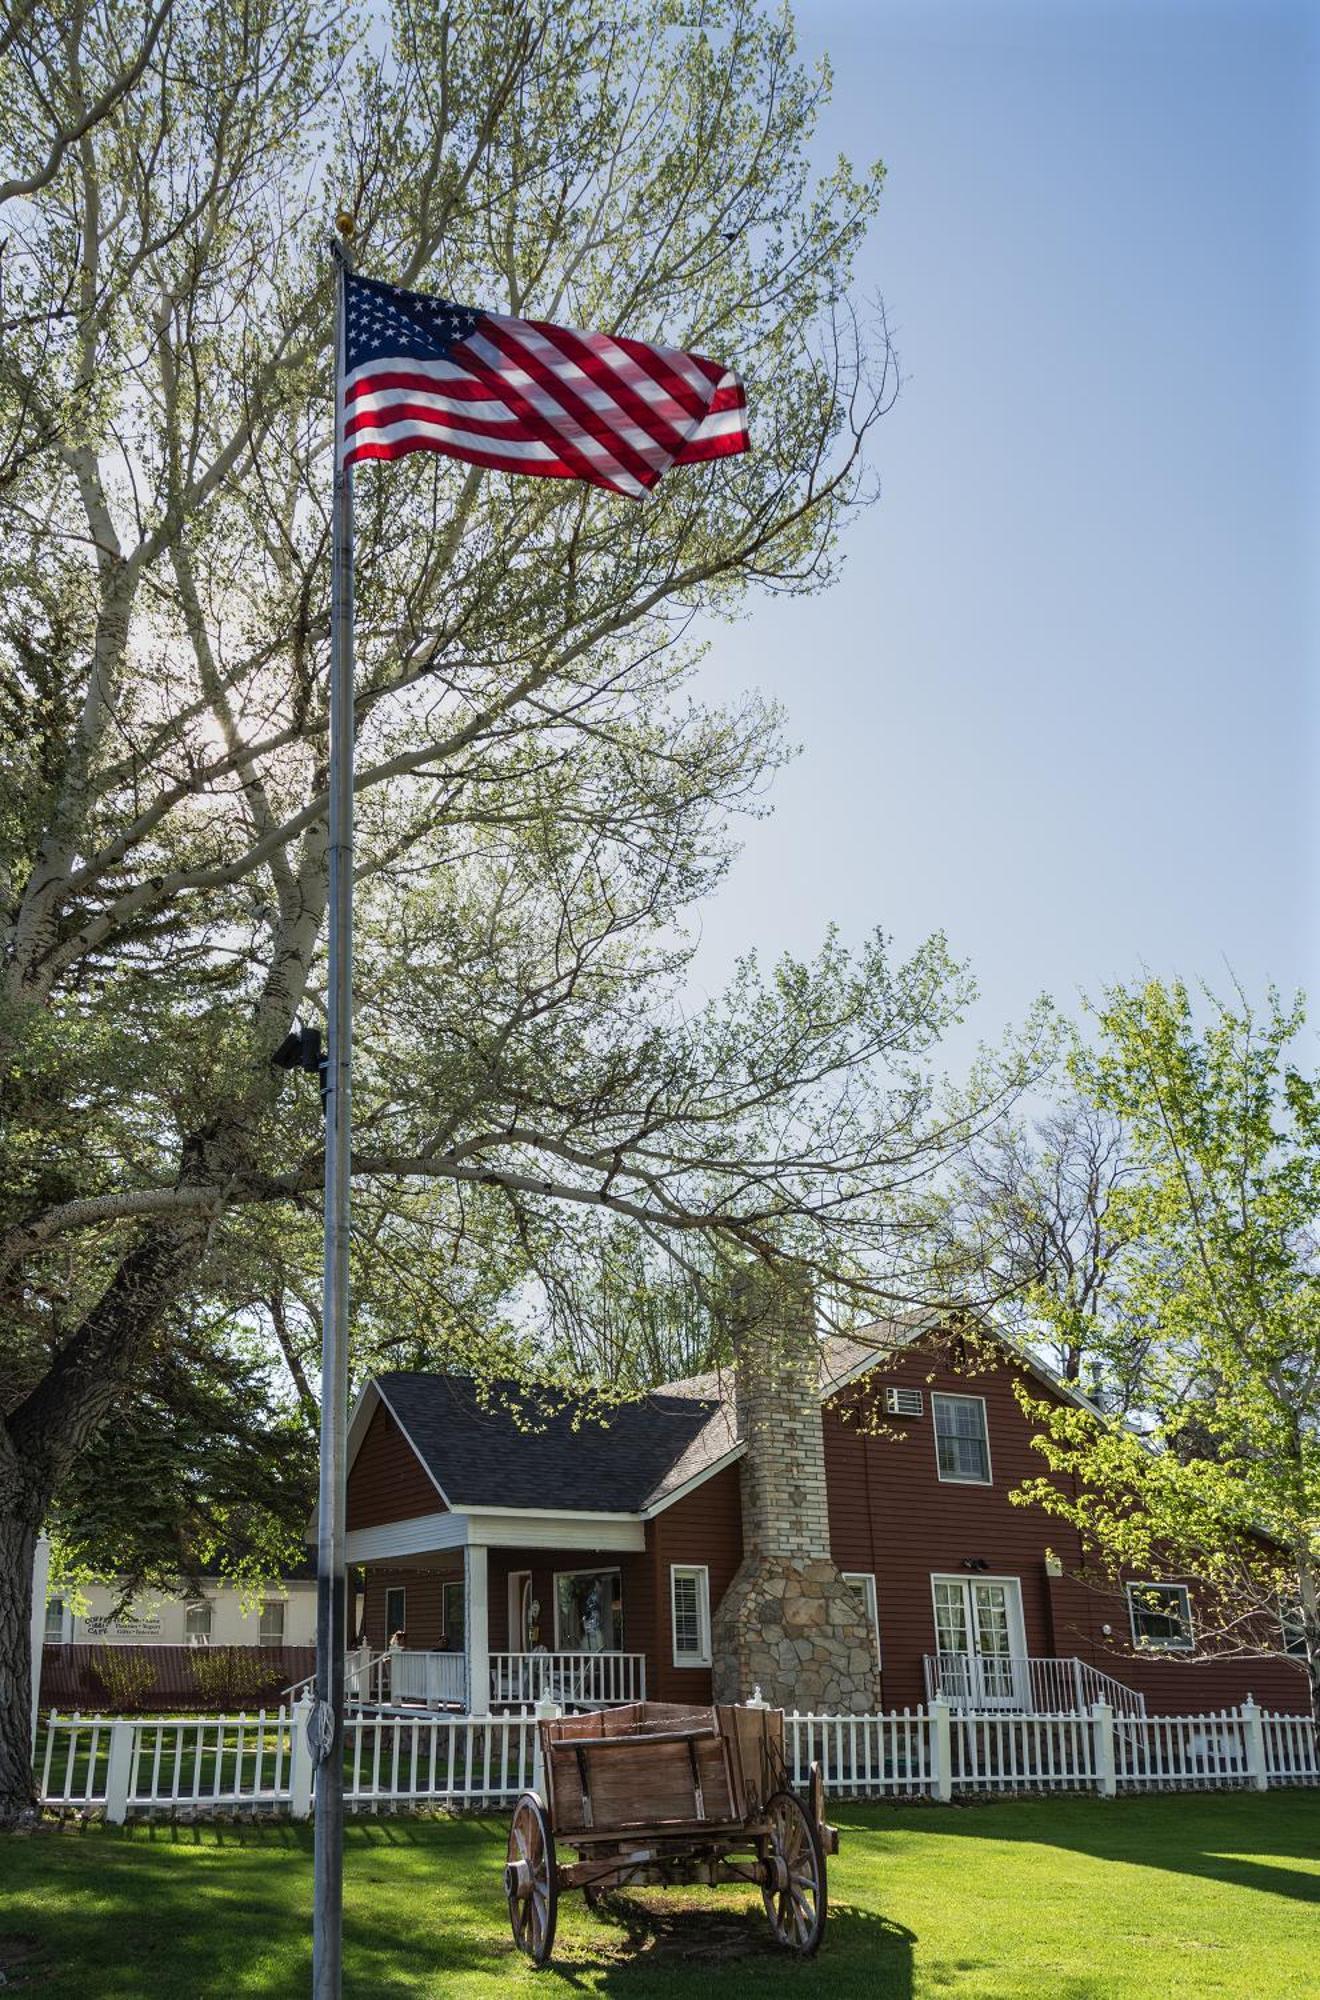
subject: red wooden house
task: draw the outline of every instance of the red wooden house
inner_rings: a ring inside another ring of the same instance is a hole
[[[433,1374],[385,1374],[367,1385],[351,1423],[348,1492],[348,1561],[365,1569],[364,1637],[375,1652],[398,1638],[388,1669],[394,1698],[450,1702],[476,1710],[550,1695],[567,1702],[709,1699],[753,1692],[737,1680],[754,1672],[768,1697],[791,1707],[905,1708],[939,1694],[971,1708],[1072,1709],[1107,1699],[1121,1712],[1201,1713],[1254,1697],[1283,1713],[1308,1709],[1306,1673],[1281,1655],[1216,1655],[1198,1635],[1195,1578],[1138,1578],[1117,1596],[1081,1582],[1085,1554],[1073,1529],[1038,1509],[1010,1504],[1011,1491],[1043,1468],[1013,1386],[1026,1375],[1035,1394],[1068,1399],[1069,1388],[1005,1347],[996,1366],[956,1369],[946,1342],[888,1326],[866,1341],[811,1341],[812,1384],[806,1404],[758,1358],[757,1395],[713,1374],[668,1385],[599,1419],[581,1399]],[[784,1608],[785,1575],[819,1594],[824,1607],[796,1626]]]

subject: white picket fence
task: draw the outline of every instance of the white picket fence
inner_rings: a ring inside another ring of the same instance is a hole
[[[999,1713],[971,1717],[937,1699],[924,1709],[861,1716],[790,1713],[786,1718],[786,1761],[795,1784],[805,1785],[813,1763],[819,1763],[830,1795],[852,1799],[927,1798],[942,1800],[969,1794],[1091,1790],[1103,1796],[1137,1790],[1320,1785],[1320,1742],[1312,1719],[1267,1713],[1251,1702],[1217,1715],[1118,1717],[1101,1702],[1088,1715]],[[313,1806],[314,1772],[306,1734],[306,1704],[228,1717],[112,1718],[50,1714],[38,1762],[41,1797],[52,1808],[102,1810],[112,1822],[137,1814],[273,1811],[305,1818]],[[540,1780],[534,1713],[480,1717],[364,1709],[350,1714],[344,1728],[345,1803],[363,1812],[420,1806],[499,1809]]]
[[[272,1810],[306,1818],[313,1806],[314,1770],[306,1732],[306,1705],[227,1717],[111,1718],[53,1714],[46,1717],[39,1761],[39,1791],[46,1806],[73,1809],[101,1808],[112,1822],[140,1813]],[[431,1804],[478,1809],[508,1805],[537,1781],[535,1718],[529,1713],[477,1717],[363,1711],[350,1712],[344,1726],[345,1803],[349,1808],[368,1811]]]
[[[924,1710],[861,1717],[791,1713],[786,1716],[786,1759],[795,1783],[805,1785],[812,1763],[819,1763],[829,1792],[846,1798],[925,1797],[944,1800],[964,1794],[1093,1790],[1106,1797],[1125,1790],[1183,1790],[1230,1786],[1264,1789],[1279,1785],[1320,1785],[1320,1740],[1312,1718],[1271,1714],[1249,1701],[1236,1710],[1196,1716],[1116,1716],[1108,1703],[1095,1702],[1089,1714],[963,1713],[937,1699]]]

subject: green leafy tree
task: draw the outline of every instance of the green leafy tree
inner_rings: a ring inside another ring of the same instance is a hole
[[[1139,1351],[1140,1369],[1127,1425],[1099,1422],[1083,1411],[1032,1404],[1049,1466],[1078,1476],[1078,1496],[1046,1479],[1033,1481],[1022,1496],[1074,1521],[1110,1573],[1186,1574],[1202,1580],[1201,1627],[1214,1646],[1254,1653],[1289,1650],[1305,1662],[1320,1716],[1320,1265],[1320,1093],[1295,1057],[1304,1013],[1271,997],[1265,1012],[1192,994],[1184,985],[1152,983],[1108,991],[1096,1012],[1096,1044],[1074,1055],[1076,1087],[1096,1112],[1122,1122],[1134,1173],[1110,1197],[1115,1247],[1105,1256],[1112,1287],[1101,1286],[1084,1314],[1086,1349],[1125,1368]],[[1077,1337],[1076,1304],[1046,1285],[1030,1295],[1037,1324]]]

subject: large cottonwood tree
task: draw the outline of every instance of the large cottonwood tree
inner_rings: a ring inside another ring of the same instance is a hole
[[[310,1321],[322,1141],[314,1086],[283,1081],[269,1059],[297,1015],[318,1016],[326,888],[326,696],[331,407],[329,216],[350,208],[363,270],[471,302],[674,341],[735,363],[749,386],[754,453],[672,475],[648,504],[419,459],[359,476],[357,1245],[358,1333],[368,1354],[403,1336],[514,1343],[536,1285],[574,1266],[582,1216],[606,1216],[639,1239],[709,1239],[903,1292],[905,1252],[890,1223],[907,1188],[965,1135],[966,1119],[933,1115],[923,1058],[967,990],[938,939],[897,963],[878,936],[853,960],[830,942],[814,964],[743,970],[727,997],[691,1012],[679,1005],[694,905],[729,862],[732,815],[757,808],[781,752],[777,718],[755,697],[717,711],[692,692],[701,641],[758,594],[823,588],[844,516],[864,496],[864,440],[895,386],[882,325],[871,342],[847,302],[851,258],[880,192],[880,171],[809,173],[805,157],[827,81],[798,65],[790,23],[743,0],[557,0],[553,7],[407,0],[359,20],[317,0],[176,0],[147,17],[129,0],[18,12],[0,49],[0,125],[9,141],[0,353],[0,655],[3,659],[3,1134],[0,1143],[0,1814],[31,1798],[23,1715],[32,1541],[61,1481],[124,1396],[181,1301],[235,1270],[296,1359],[288,1302]]]

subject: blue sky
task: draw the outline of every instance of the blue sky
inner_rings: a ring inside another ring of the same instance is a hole
[[[1072,1009],[1080,992],[1142,971],[1320,989],[1317,935],[1317,598],[1305,570],[1317,543],[1316,87],[1318,10],[1300,5],[1057,0],[804,0],[797,10],[804,53],[831,52],[837,88],[821,129],[823,152],[886,160],[887,194],[859,274],[861,291],[885,295],[906,383],[874,446],[882,499],[852,530],[844,579],[826,598],[760,605],[738,628],[721,631],[703,682],[713,694],[757,684],[784,702],[801,756],[776,784],[774,817],[751,827],[736,871],[706,912],[696,985],[716,989],[741,949],[808,951],[832,917],[852,940],[881,923],[904,948],[938,927],[973,965],[984,995],[970,1028],[992,1038],[1043,989]]]

